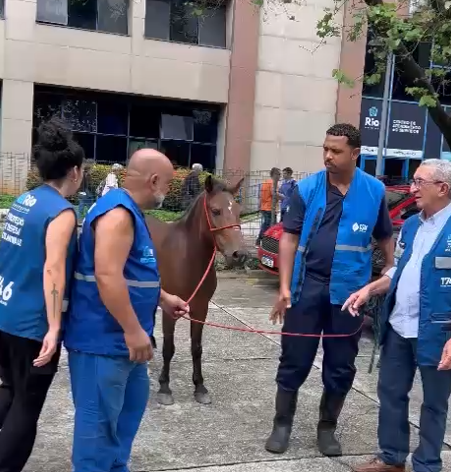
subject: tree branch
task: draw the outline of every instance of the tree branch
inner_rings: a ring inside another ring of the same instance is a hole
[[[424,70],[413,58],[405,44],[401,42],[394,52],[398,56],[400,72],[401,77],[411,86],[422,87],[429,91],[431,94],[435,94],[436,92],[431,82],[426,76]],[[428,111],[430,116],[442,133],[447,142],[451,147],[451,118],[446,112],[443,106],[436,100],[437,105],[434,107],[428,107]],[[364,0],[368,6],[375,6],[383,4],[383,0]],[[436,8],[441,12],[441,4],[445,10],[444,3],[440,0],[431,0],[431,4],[436,4]]]

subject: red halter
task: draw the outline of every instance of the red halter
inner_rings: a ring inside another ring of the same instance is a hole
[[[220,231],[227,229],[234,228],[241,230],[241,224],[234,224],[226,225],[219,227],[212,227],[211,221],[207,204],[207,194],[205,194],[204,201],[204,210],[209,230],[212,234],[214,243],[213,253],[206,270],[202,278],[196,287],[194,291],[190,297],[187,301],[188,305],[191,302],[199,290],[206,278],[215,260],[217,252],[217,246],[216,241],[214,235],[215,232]]]

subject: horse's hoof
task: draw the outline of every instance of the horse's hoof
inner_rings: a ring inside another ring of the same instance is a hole
[[[169,406],[174,404],[174,399],[171,393],[158,392],[157,395],[157,401],[160,405]]]
[[[210,396],[208,392],[195,392],[194,395],[196,402],[201,403],[199,404],[207,405],[211,404],[211,400]]]

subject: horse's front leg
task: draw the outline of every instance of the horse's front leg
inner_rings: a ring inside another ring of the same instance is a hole
[[[166,405],[171,405],[175,402],[169,385],[170,383],[170,364],[175,352],[174,334],[175,328],[175,320],[170,316],[163,312],[162,318],[163,330],[163,347],[162,351],[163,359],[163,365],[159,379],[160,388],[157,394],[157,400],[159,404]]]
[[[205,404],[209,404],[212,402],[208,391],[204,384],[201,361],[202,359],[202,342],[203,324],[191,321],[191,348],[193,364],[193,382],[195,387],[194,394],[195,399],[198,403]],[[205,308],[205,315],[202,320],[206,319],[208,308]]]

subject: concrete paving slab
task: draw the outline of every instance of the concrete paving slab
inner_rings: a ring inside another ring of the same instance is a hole
[[[333,460],[325,458],[311,458],[307,459],[287,460],[280,460],[269,462],[250,462],[242,464],[219,466],[210,466],[199,468],[193,468],[188,470],[195,472],[347,472],[351,469],[345,464],[341,464]]]
[[[370,343],[363,338],[356,383],[347,400],[339,424],[338,431],[346,456],[339,461],[320,458],[316,448],[316,427],[319,399],[322,390],[321,371],[313,367],[310,377],[300,392],[298,409],[290,449],[282,457],[269,454],[264,449],[264,443],[271,429],[275,388],[274,378],[280,349],[274,336],[264,337],[259,335],[208,328],[204,329],[204,375],[214,403],[207,406],[197,404],[193,397],[191,358],[189,344],[189,323],[180,319],[176,332],[177,353],[172,365],[171,378],[175,404],[166,408],[156,404],[157,379],[161,366],[161,326],[159,320],[155,333],[160,346],[150,366],[153,394],[134,447],[131,471],[147,472],[162,470],[172,471],[186,469],[210,472],[253,472],[306,471],[311,472],[334,471],[338,472],[349,471],[353,461],[361,460],[363,455],[373,454],[377,449],[376,433],[378,409],[376,393],[377,372],[370,377],[367,373]],[[24,472],[71,472],[70,461],[73,421],[73,411],[70,393],[66,355],[62,355],[60,370],[50,392],[41,419],[35,450]],[[226,311],[213,304],[209,312],[209,320],[233,326],[249,325],[271,329],[267,316],[274,294],[265,289],[245,286],[242,280],[220,282],[216,298]],[[412,405],[413,417],[418,406],[420,390],[413,393]],[[447,452],[445,471],[451,471],[450,456]],[[414,429],[412,441],[413,448],[418,440]],[[248,299],[244,305],[244,292]]]
[[[212,300],[216,304],[221,307],[272,307],[277,295],[277,291],[271,287],[264,290],[254,285],[250,282],[241,280],[237,281],[227,280],[221,280],[221,286],[220,290],[217,290]]]
[[[377,391],[378,371],[377,369],[374,374],[368,374],[365,359],[359,358],[356,363],[358,369],[354,385],[354,389],[364,394],[378,403]],[[409,417],[412,424],[419,427],[420,414],[423,397],[420,375],[417,372],[413,388],[410,394],[410,415]],[[445,443],[449,446],[451,446],[451,417],[449,414],[447,424],[447,432],[445,436]]]
[[[205,326],[203,332],[203,343],[204,347],[203,358],[205,362],[209,362],[220,359],[225,360],[248,358],[274,358],[278,355],[279,349],[277,345],[273,343],[269,343],[263,336],[256,334]],[[176,351],[173,362],[191,362],[190,322],[181,318],[176,325],[175,339]],[[242,328],[246,329],[246,325],[229,315],[221,309],[216,307],[210,307],[208,314],[207,321],[220,324],[234,328]],[[157,349],[156,356],[160,356],[163,342],[161,318],[159,314],[156,320],[155,335],[157,342]]]
[[[375,456],[345,456],[341,458],[335,459],[333,460],[339,464],[350,468],[359,464],[364,463]],[[443,472],[447,472],[451,471],[451,451],[443,451],[441,456],[443,463],[443,469],[442,467]],[[407,461],[407,465],[411,468],[411,457],[409,457]]]

